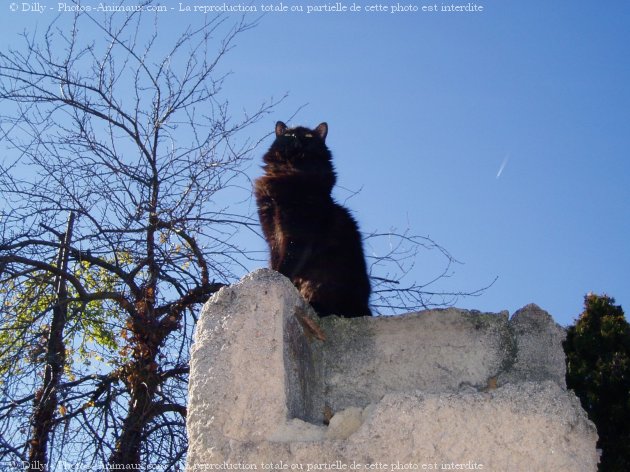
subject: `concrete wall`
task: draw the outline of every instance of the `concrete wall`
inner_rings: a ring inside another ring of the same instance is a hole
[[[546,312],[530,304],[508,318],[508,313],[491,314],[454,309],[434,310],[394,317],[347,319],[332,317],[318,319],[287,279],[271,270],[258,270],[235,285],[221,290],[205,305],[197,327],[191,358],[188,419],[188,470],[236,469],[263,470],[402,470],[595,471],[597,462],[596,432],[572,392],[566,392],[564,356],[561,345],[565,333]]]

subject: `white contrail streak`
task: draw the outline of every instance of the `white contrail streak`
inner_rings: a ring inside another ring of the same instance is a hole
[[[503,160],[499,169],[497,173],[496,178],[498,179],[501,175],[509,160],[509,153]]]

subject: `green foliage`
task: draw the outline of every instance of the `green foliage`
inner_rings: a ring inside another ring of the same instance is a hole
[[[116,352],[121,349],[123,340],[120,335],[121,329],[125,315],[117,304],[104,300],[97,300],[82,305],[76,310],[80,315],[74,317],[70,326],[71,330],[81,334],[80,341],[77,351],[80,355],[79,359],[89,364],[91,359],[108,363],[124,363],[127,359],[121,359]],[[75,272],[75,276],[79,279],[86,290],[92,292],[97,290],[114,291],[119,282],[116,276],[102,268],[92,266],[86,262],[81,262],[79,269]],[[96,347],[104,349],[107,356],[103,356]],[[115,361],[108,360],[111,356]]]
[[[598,447],[602,449],[599,471],[630,471],[630,326],[625,319],[621,306],[616,306],[614,299],[605,295],[601,296],[589,294],[585,297],[585,309],[574,326],[569,327],[564,347],[567,363],[567,386],[575,391],[592,421],[596,424],[599,436]]]
[[[45,314],[50,310],[54,298],[49,278],[35,274],[20,281],[10,280],[0,285],[0,297],[2,297],[2,306],[0,313],[0,385],[6,376],[20,374],[24,366],[23,361],[37,364],[45,350],[48,326],[44,323]]]
[[[44,272],[34,272],[25,277],[8,280],[0,286],[0,297],[2,304],[0,311],[0,385],[7,377],[18,375],[26,369],[31,369],[43,362],[50,328],[49,324],[52,307],[55,301],[54,288],[54,277]],[[84,303],[75,300],[68,303],[68,315],[64,337],[67,351],[66,372],[69,380],[73,380],[74,373],[81,370],[76,364],[91,365],[95,362],[99,362],[117,366],[126,361],[125,357],[119,354],[125,343],[120,334],[124,316],[118,305],[106,300],[98,300]],[[113,290],[117,281],[113,275],[101,268],[91,266],[84,261],[74,267],[73,274],[87,290]],[[68,295],[71,300],[77,296],[75,290],[70,286]]]

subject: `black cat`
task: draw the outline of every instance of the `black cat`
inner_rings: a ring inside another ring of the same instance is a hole
[[[289,128],[282,122],[277,122],[275,129],[276,139],[263,158],[265,175],[256,180],[254,191],[263,232],[270,248],[271,268],[287,276],[321,317],[334,314],[347,317],[370,316],[371,312],[368,305],[371,290],[363,250],[361,237],[356,223],[346,208],[336,203],[330,195],[337,178],[331,161],[332,156],[325,143],[329,125],[322,123],[313,130],[303,127]]]

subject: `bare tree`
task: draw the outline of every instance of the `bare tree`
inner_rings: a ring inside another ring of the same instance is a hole
[[[0,461],[29,460],[45,460],[52,470],[62,460],[91,465],[103,462],[118,464],[159,463],[165,467],[180,464],[186,448],[185,428],[188,351],[197,308],[244,267],[247,253],[234,242],[237,232],[257,222],[217,203],[217,196],[243,180],[242,169],[257,141],[238,139],[241,131],[267,114],[277,102],[262,103],[252,114],[233,120],[221,92],[226,75],[219,72],[219,65],[239,34],[253,26],[242,20],[232,24],[225,16],[208,16],[205,25],[185,31],[166,48],[158,17],[137,12],[96,18],[77,13],[69,25],[58,18],[41,37],[24,35],[24,48],[0,53],[1,136],[8,152],[0,168],[0,283],[2,287],[0,367]],[[66,348],[53,385],[54,401],[46,405],[48,417],[41,420],[29,412],[42,401],[36,392],[37,377],[48,370],[55,354],[51,339],[61,340]],[[55,278],[69,286],[57,302],[66,312],[63,326],[51,322]],[[69,213],[76,215],[71,240],[59,239]],[[65,264],[56,260],[64,250]]]

